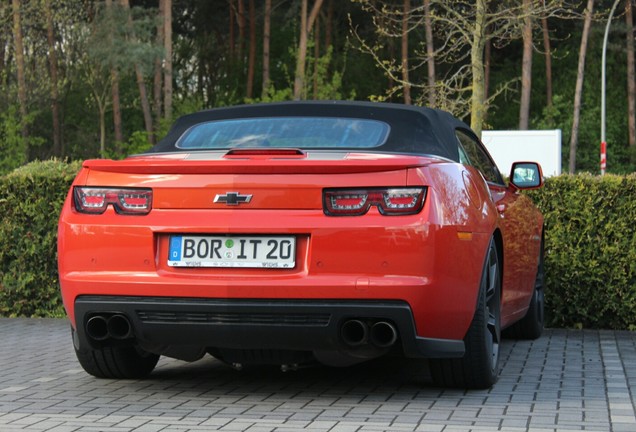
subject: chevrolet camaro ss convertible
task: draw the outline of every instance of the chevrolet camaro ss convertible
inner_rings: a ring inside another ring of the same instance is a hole
[[[193,113],[178,119],[166,137],[148,152],[121,160],[87,160],[73,182],[60,216],[58,245],[60,282],[78,361],[89,374],[105,378],[138,378],[151,373],[161,355],[195,362],[207,353],[230,365],[273,364],[288,368],[317,361],[330,366],[346,366],[388,354],[427,360],[435,385],[484,389],[496,382],[499,371],[499,349],[503,330],[518,338],[539,338],[544,325],[543,216],[521,190],[542,187],[541,166],[532,162],[515,162],[506,182],[477,136],[462,122],[447,113],[432,109],[392,104],[331,101],[247,105]]]

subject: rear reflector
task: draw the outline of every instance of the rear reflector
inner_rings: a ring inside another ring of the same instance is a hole
[[[133,215],[144,215],[149,213],[152,207],[152,189],[120,188],[84,187],[74,187],[73,193],[74,197],[74,205],[76,210],[81,213],[94,214],[100,214],[104,213],[109,205],[112,205],[115,211],[120,214]]]
[[[422,209],[426,194],[426,187],[419,187],[417,188],[347,189],[326,189],[323,193],[323,207],[325,214],[332,216],[357,216],[366,214],[371,206],[376,206],[381,214],[390,216],[395,215],[403,215],[416,214]]]

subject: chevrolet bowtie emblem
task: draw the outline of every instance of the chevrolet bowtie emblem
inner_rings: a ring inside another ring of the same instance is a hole
[[[237,192],[228,192],[225,194],[217,194],[214,199],[214,203],[223,203],[234,206],[243,203],[249,203],[252,197],[252,194],[246,195],[242,195]]]

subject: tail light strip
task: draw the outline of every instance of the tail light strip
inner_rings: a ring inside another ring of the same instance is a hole
[[[73,188],[74,204],[75,208],[79,213],[94,214],[100,214],[104,213],[109,205],[112,205],[115,211],[120,214],[131,215],[144,215],[149,213],[152,207],[152,189],[132,188],[76,187]]]
[[[326,189],[323,193],[323,209],[326,215],[333,216],[358,216],[366,214],[372,206],[376,206],[381,214],[389,216],[416,214],[422,209],[427,191],[425,187],[415,188],[382,188],[360,189]]]

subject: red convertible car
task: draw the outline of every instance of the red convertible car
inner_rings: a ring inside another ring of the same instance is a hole
[[[161,355],[195,362],[207,353],[237,368],[249,364],[276,364],[288,369],[314,361],[333,366],[346,366],[387,354],[428,360],[435,384],[468,388],[487,388],[498,380],[500,339],[504,329],[519,338],[538,338],[543,329],[543,216],[520,190],[542,187],[540,165],[530,162],[515,163],[507,183],[476,135],[462,122],[440,110],[401,105],[341,101],[333,102],[297,102],[240,106],[199,112],[179,118],[165,139],[146,153],[121,160],[87,160],[69,191],[59,222],[59,272],[64,304],[72,325],[72,339],[80,364],[91,375],[108,378],[134,378],[150,374]]]

